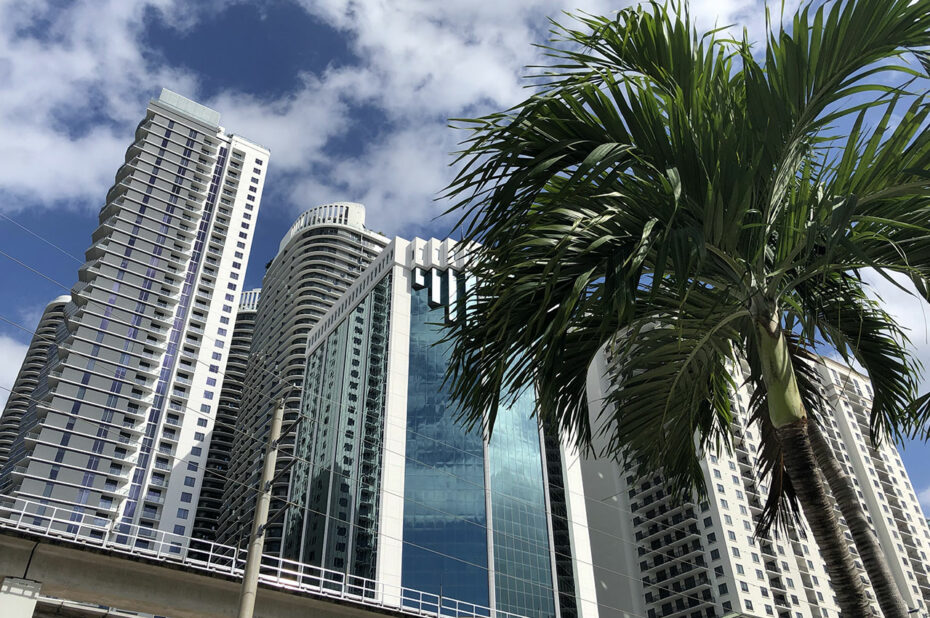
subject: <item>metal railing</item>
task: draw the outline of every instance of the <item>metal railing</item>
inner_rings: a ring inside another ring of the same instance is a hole
[[[242,578],[248,550],[208,541],[204,541],[147,527],[112,522],[93,515],[20,498],[6,498],[0,505],[0,528],[23,531],[80,545],[106,549],[115,553],[132,555],[172,564],[183,565],[206,573]],[[438,616],[456,618],[526,618],[520,615],[409,588],[389,584],[275,556],[263,554],[259,578],[260,582],[280,589],[355,602],[374,607],[390,609],[412,616]]]

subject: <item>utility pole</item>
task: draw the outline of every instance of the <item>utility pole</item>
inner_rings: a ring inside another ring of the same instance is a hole
[[[284,399],[282,396],[277,402],[272,418],[269,439],[265,452],[264,462],[254,514],[252,530],[240,595],[238,618],[252,618],[257,594],[258,579],[262,558],[264,533],[271,499],[271,487],[276,465],[278,447],[284,412]]]

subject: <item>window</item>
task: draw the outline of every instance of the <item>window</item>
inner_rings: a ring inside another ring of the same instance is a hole
[[[198,418],[197,421],[197,425],[200,427],[206,427],[207,425],[207,419],[203,418]]]
[[[188,492],[182,492],[181,494],[180,501],[183,503],[191,503],[192,499],[192,494]]]
[[[204,433],[200,432],[195,432],[195,440],[200,441],[204,440],[205,436]]]
[[[174,528],[174,534],[183,536],[185,532],[185,527],[182,525],[175,525]]]
[[[196,456],[200,456],[202,453],[202,448],[200,447],[192,447],[191,452],[192,455]]]
[[[744,582],[745,581],[740,581],[740,587],[742,591],[747,592],[749,591],[749,588],[748,583]]]
[[[179,508],[177,512],[177,518],[180,519],[187,519],[189,514],[189,513],[188,509],[183,508]]]
[[[185,477],[184,481],[184,485],[190,487],[194,487],[195,485],[195,478],[193,477]]]

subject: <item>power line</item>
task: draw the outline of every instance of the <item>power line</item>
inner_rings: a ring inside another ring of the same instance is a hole
[[[45,275],[36,269],[0,250],[0,254],[1,254],[23,267],[70,292],[70,288],[51,278]],[[446,471],[413,459],[406,454],[394,453],[402,456],[409,461],[413,461],[419,464],[439,471],[469,483],[469,480]],[[408,428],[407,431],[415,435],[419,435],[431,440],[440,444],[444,444],[447,446],[476,457],[477,455],[463,450],[430,436],[425,435]],[[248,439],[257,441],[257,439],[229,425],[220,423],[213,418],[215,426],[231,430],[241,435],[244,435]],[[67,255],[80,262],[79,259],[69,254],[49,241],[36,234],[24,226],[20,225],[14,221],[15,224],[29,232],[33,235],[42,240],[55,247]],[[290,457],[296,461],[305,462],[312,466],[312,469],[317,469],[317,466],[311,462],[299,457],[295,454],[286,452],[282,454],[285,458]],[[258,370],[265,374],[269,374],[282,381],[290,383],[279,374],[260,366],[259,365]],[[560,488],[567,493],[580,496],[586,500],[593,501],[597,500],[580,492],[573,491],[565,487]],[[597,501],[599,504],[618,511],[619,512],[635,515],[637,514],[614,505],[608,505],[601,501]],[[641,547],[627,540],[610,534],[605,531],[597,531],[596,529],[590,528],[591,529],[625,543],[633,544],[634,546]],[[708,568],[706,565],[696,565],[687,561],[672,558],[669,562],[673,561],[673,560],[682,564],[687,564],[693,567]],[[296,413],[299,418],[307,418],[316,423],[318,419],[314,419],[306,415],[301,414],[292,409],[292,410],[287,411],[292,414]],[[29,331],[20,325],[0,316],[2,320],[24,330]],[[556,517],[570,521],[566,518],[551,512],[546,508],[547,514],[551,517]],[[526,503],[532,506],[539,506],[510,496],[507,496],[508,499]],[[572,524],[579,525],[585,528],[589,528],[588,526],[579,522],[571,522]],[[205,334],[200,335],[207,339],[216,340],[216,338]],[[271,399],[271,395],[263,394],[260,393],[259,396],[267,399]],[[388,452],[393,452],[388,449],[381,443],[376,444]],[[323,470],[328,470],[333,474],[339,474],[331,468],[323,468]],[[197,358],[196,361],[208,366],[210,364]],[[185,406],[185,409],[192,411],[198,414],[204,415],[203,414]],[[338,405],[345,405],[330,399],[329,401]],[[81,419],[87,422],[95,422],[90,419],[84,418]],[[246,358],[247,361],[254,356],[250,353]],[[99,302],[88,300],[91,302],[102,307]],[[225,377],[225,372],[216,372],[220,375]],[[131,313],[130,311],[117,307],[117,309]],[[211,417],[204,414],[205,418],[211,419]],[[280,503],[282,498],[275,498]],[[666,529],[672,529],[672,526],[667,526]],[[75,370],[80,371],[80,368],[74,367]],[[551,481],[548,486],[553,487]],[[93,328],[89,324],[87,328]],[[431,508],[434,508],[427,505],[422,505]],[[478,486],[477,482],[472,484]],[[109,364],[109,360],[104,362]],[[487,491],[491,491],[488,487]],[[759,586],[760,588],[764,588],[763,586]],[[498,492],[490,492],[493,493],[500,493]],[[352,478],[347,476],[346,476],[346,478]],[[59,413],[64,415],[64,413]]]
[[[24,225],[21,224],[2,212],[0,212],[0,217],[8,221],[43,242],[54,248],[66,256],[72,259],[78,263],[83,264],[85,260],[81,259],[62,248],[58,245],[38,234]]]
[[[388,535],[379,530],[375,532],[382,538],[394,541],[444,557],[463,564],[489,572],[491,567],[478,564],[410,541]],[[374,533],[373,529],[360,527],[356,524],[340,519],[335,516],[289,500],[276,498],[288,506],[345,524],[355,526]],[[242,487],[246,490],[258,494],[260,490],[256,487],[222,474],[215,470],[204,467],[204,474],[210,474],[225,481]],[[503,575],[508,578],[542,587],[551,591],[555,594],[556,590],[550,586],[524,578],[508,574]],[[167,458],[182,463],[200,465],[197,461],[189,461],[179,456],[167,454],[161,454]],[[640,579],[630,575],[606,569],[602,569],[617,575],[636,580]],[[71,506],[71,503],[46,496],[45,500]],[[601,603],[601,606],[619,611],[626,611]],[[44,515],[26,512],[25,514],[37,517],[44,517]],[[598,603],[581,597],[576,594],[576,598],[583,601]],[[101,510],[98,507],[90,507],[82,505],[80,508]],[[29,500],[24,496],[29,494],[18,494],[20,500]],[[186,537],[192,542],[202,541],[202,539],[195,539],[191,537]],[[520,541],[526,542],[528,540],[518,537],[512,537]],[[484,529],[488,530],[487,525],[475,524]],[[5,496],[12,500],[16,500],[18,496]],[[575,559],[582,564],[591,565],[589,563]],[[82,515],[87,515],[86,511],[78,513]],[[38,479],[47,482],[52,482],[45,479]],[[65,509],[74,512],[79,512],[72,509]],[[670,588],[666,588],[671,592],[676,593]],[[552,600],[557,603],[557,597]],[[11,390],[1,386],[5,390]],[[115,520],[114,524],[119,525]],[[701,599],[696,599],[703,602]]]
[[[471,482],[470,481],[447,471],[413,459],[406,454],[394,453],[402,456],[406,459],[422,465],[467,482]],[[0,252],[28,269],[66,289],[68,289],[63,285],[44,275],[40,272],[17,260],[4,253]],[[280,374],[266,369],[262,367],[258,367],[259,371],[271,375],[279,380],[286,381]],[[302,461],[307,463],[316,469],[316,465],[291,453],[283,453],[285,458],[290,457],[298,461]],[[243,432],[235,429],[228,425],[224,424],[219,424],[221,428],[227,428],[232,430],[241,435],[245,435],[248,439],[258,441],[253,437],[249,436]],[[594,501],[594,499],[579,492],[575,492],[563,486],[563,490],[571,494],[578,495],[589,501]],[[598,501],[598,503],[618,511],[634,515],[636,514],[631,511],[627,511],[616,506],[604,504],[603,502]],[[621,538],[604,531],[596,531],[598,532],[625,543],[634,544],[625,539]],[[431,436],[427,436],[408,428],[408,432],[425,437],[436,442],[441,442]],[[673,559],[681,564],[687,564],[693,567],[707,568],[706,566],[696,565],[687,561]],[[307,418],[312,422],[317,422],[317,420],[293,410],[291,410],[291,414],[296,413],[301,418]],[[555,517],[564,519],[569,522],[570,520],[552,512],[547,508],[547,514],[551,517]],[[507,495],[507,499],[519,501],[534,507],[539,506]],[[12,322],[4,317],[3,321],[11,323],[24,330],[28,330],[21,326]],[[587,529],[589,526],[579,522],[571,522],[572,524],[581,526]],[[328,400],[332,403],[339,405],[345,405],[334,400]],[[198,412],[188,407],[184,408],[202,415],[203,413]],[[389,452],[393,452],[388,449],[384,446],[379,444],[379,446]],[[204,334],[204,338],[216,340],[214,338]],[[271,395],[259,395],[270,400]],[[453,445],[443,443],[447,446],[461,450]],[[210,365],[207,363],[198,359],[196,361],[206,365]],[[246,359],[253,358],[253,354],[249,354]],[[83,418],[86,422],[92,422],[91,419]],[[281,498],[275,498],[280,505]],[[215,425],[219,423],[213,418]],[[220,372],[220,375],[225,376],[225,373]],[[478,483],[471,483],[477,487]],[[329,472],[335,473],[331,468]],[[204,415],[209,420],[211,417]],[[671,529],[671,526],[667,526],[667,529]],[[551,482],[548,486],[552,487]],[[491,491],[491,493],[500,493]],[[640,546],[633,544],[639,548]],[[367,439],[363,438],[364,440],[368,441]],[[484,490],[483,486],[480,487]],[[79,371],[81,370],[75,367]]]
[[[465,479],[447,471],[413,459],[409,455],[403,454],[404,458],[408,460],[441,472],[469,483],[468,479]],[[451,445],[450,445],[430,436],[425,435],[408,428],[408,432],[425,437],[428,439],[438,442],[466,453],[468,452]],[[590,529],[625,543],[633,545],[637,547],[643,547],[625,539],[621,538],[604,531],[599,531],[590,527]],[[244,436],[248,439],[258,441],[253,437],[248,435],[243,432],[236,429],[231,426],[215,421],[215,425],[229,429]],[[676,558],[664,557],[669,558],[668,562],[677,562],[681,564],[686,564],[692,567],[705,568],[709,568],[705,565],[700,565]],[[579,525],[587,529],[589,526],[579,522],[574,522],[560,515],[553,513],[546,508],[548,516],[563,519],[570,522],[575,525]],[[293,454],[284,453],[285,457],[290,457],[293,459],[307,463],[313,467],[313,469],[317,469],[317,465]],[[585,500],[594,501],[596,500],[579,492],[575,492],[563,487],[563,490],[571,494],[582,496]],[[618,511],[633,514],[631,511],[627,511],[616,506],[604,504],[603,502],[598,502],[598,503]],[[279,379],[283,379],[281,375],[259,367],[259,370],[270,374]],[[318,419],[314,419],[306,415],[297,413],[300,418],[307,418],[313,422],[318,422]],[[508,499],[523,502],[532,506],[538,506],[516,498],[511,496],[507,496]],[[188,410],[204,416],[209,419],[210,417],[190,408],[185,408]],[[323,468],[323,470],[328,470],[334,474],[339,474],[330,468]],[[341,405],[345,405],[329,398],[328,401]],[[380,446],[389,452],[394,452],[388,449],[379,443]],[[750,584],[760,588],[764,588],[764,586],[754,584]],[[29,330],[19,325],[15,325],[18,327],[28,331]],[[3,318],[7,323],[12,323],[10,320]],[[94,422],[90,419],[82,419],[88,422]],[[439,510],[429,506],[430,505],[423,505],[438,511]],[[267,398],[271,398],[268,394],[263,396]],[[281,499],[279,498],[274,498],[280,503]],[[671,529],[671,526],[666,526],[666,529]],[[251,354],[246,358],[252,358]],[[477,483],[472,483],[477,487]],[[351,477],[345,477],[351,480]],[[549,484],[550,488],[552,485],[550,482]],[[491,493],[500,493],[491,491]],[[650,550],[654,552],[658,550]],[[394,453],[397,454],[401,453]]]
[[[319,466],[308,460],[295,455],[294,459],[308,464],[315,470],[328,471],[337,476],[341,476],[360,485],[367,485],[378,491],[400,498],[404,501],[424,507],[443,515],[462,520],[487,531],[489,527],[462,516],[448,512],[436,507],[387,490],[375,483],[367,482],[339,473],[332,468]],[[580,559],[576,556],[559,552],[549,545],[543,545],[526,538],[507,533],[496,529],[493,534],[499,534],[522,543],[530,545],[547,552],[551,551],[556,555],[570,560],[575,563],[599,569],[601,571],[636,581],[641,581],[641,578]],[[465,482],[490,493],[500,495],[510,500],[521,502],[530,506],[538,508],[539,505],[495,491],[448,471],[417,460],[407,455],[403,455],[405,459],[419,465],[438,471]],[[192,463],[204,470],[204,474],[209,474],[235,485],[243,487],[258,493],[258,489],[232,478],[195,461],[189,461],[179,456],[155,452],[159,456],[188,464]],[[634,547],[648,549],[644,546],[610,533],[604,530],[600,530],[552,512],[547,504],[543,506],[546,514],[550,517],[562,519],[572,525],[577,525]],[[353,523],[344,521],[336,517],[286,499],[274,497],[277,503],[315,514],[373,532],[373,530]],[[675,557],[663,555],[666,563],[676,563],[688,566],[692,569],[703,569],[710,570],[710,565],[695,563]],[[660,590],[665,590],[702,603],[708,602],[707,600],[688,595],[657,583],[650,584]],[[99,424],[103,422],[92,419],[81,418],[86,422],[93,424]],[[746,582],[750,586],[761,589],[767,588],[759,584]],[[90,438],[95,438],[87,434],[82,434],[69,430],[75,434]],[[398,540],[398,539],[384,535],[391,540]],[[11,391],[13,390],[0,386],[5,390]],[[405,541],[401,541],[412,545],[419,546]],[[549,586],[541,585],[545,588],[552,588]],[[400,455],[395,451],[387,451]],[[433,552],[443,555],[440,551]],[[671,526],[664,527],[670,530]],[[649,550],[650,553],[657,550]],[[251,439],[258,441],[255,437]]]

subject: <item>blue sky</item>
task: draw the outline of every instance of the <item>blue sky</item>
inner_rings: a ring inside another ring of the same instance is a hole
[[[158,0],[22,0],[0,3],[0,212],[55,244],[55,248],[0,217],[0,249],[70,289],[96,223],[96,215],[147,102],[163,85],[206,104],[222,113],[222,125],[269,147],[273,151],[246,286],[259,287],[265,263],[274,256],[279,240],[299,212],[314,205],[338,199],[366,203],[370,226],[389,235],[446,235],[452,222],[436,218],[446,206],[435,195],[450,180],[449,155],[461,137],[447,127],[447,119],[507,108],[525,96],[521,67],[541,61],[531,43],[544,41],[548,17],[576,7],[603,15],[623,4],[604,0],[371,0],[266,0],[257,2]],[[2,319],[33,329],[45,303],[66,290],[0,255],[0,385],[11,385],[30,336]],[[697,0],[690,4],[701,24],[730,23],[746,26],[758,38],[765,17],[757,0]],[[890,308],[911,328],[917,354],[930,366],[930,351],[923,308],[887,284],[879,287]],[[930,448],[912,443],[902,452],[913,482],[930,512]]]

